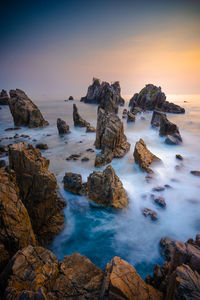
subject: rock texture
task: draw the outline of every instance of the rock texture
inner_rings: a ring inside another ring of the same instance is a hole
[[[134,116],[136,115],[130,112],[128,112],[127,115],[127,122],[135,122],[135,118],[137,118]]]
[[[86,130],[86,132],[96,132],[96,130],[93,126],[89,125],[87,125]]]
[[[91,174],[89,175],[87,183],[88,193],[88,195],[89,199],[98,204],[106,206],[110,206],[119,209],[123,208],[127,206],[129,202],[128,199],[126,192],[123,187],[122,183],[119,178],[115,173],[114,169],[109,165],[103,172],[99,172],[95,171]]]
[[[82,195],[87,193],[87,184],[82,182],[82,176],[79,174],[74,173],[70,172],[66,172],[64,177],[63,180],[64,185],[64,189],[71,192],[71,193],[78,194]]]
[[[40,244],[46,244],[50,242],[54,236],[56,236],[62,229],[64,225],[64,217],[62,210],[65,205],[65,203],[56,193],[57,184],[55,176],[48,170],[49,162],[46,158],[43,158],[39,150],[34,148],[31,144],[27,146],[22,143],[10,145],[9,152],[10,167],[16,172],[17,181],[20,191],[20,196],[29,214],[34,231]]]
[[[117,81],[112,84],[110,84],[107,82],[103,82],[101,83],[99,79],[95,78],[93,78],[93,83],[88,88],[87,94],[86,96],[81,98],[81,102],[82,101],[86,103],[95,103],[100,104],[101,108],[105,108],[105,105],[112,105],[112,107],[114,103],[116,113],[118,109],[118,105],[124,105],[125,101],[121,96],[121,90],[119,82]],[[110,97],[108,92],[108,91],[110,91]],[[106,102],[111,102],[107,104]],[[110,103],[113,102],[113,104]]]
[[[4,266],[8,263],[8,261],[18,250],[28,246],[29,244],[35,246],[36,242],[35,236],[33,232],[31,222],[29,216],[25,207],[19,197],[19,190],[17,185],[15,175],[13,171],[9,173],[1,169],[0,170],[0,273]]]
[[[19,89],[15,89],[17,90],[11,90],[10,93],[10,98],[8,102],[11,113],[12,114],[15,125],[20,126],[27,126],[31,128],[38,127],[42,127],[48,125],[48,122],[44,120],[44,119],[40,111],[37,106],[33,103],[23,91]]]
[[[159,134],[162,136],[167,136],[165,142],[169,144],[179,144],[182,142],[182,138],[181,136],[177,125],[171,122],[167,119],[166,115],[162,115],[162,117],[160,120],[160,127]]]
[[[6,91],[7,90],[2,89],[1,93],[0,94],[0,105],[8,105],[9,96],[8,95]]]
[[[111,262],[111,264],[107,264],[106,273],[101,295],[101,299],[107,299],[120,300],[124,299],[129,300],[162,300],[163,298],[162,293],[158,291],[151,286],[145,283],[141,277],[137,273],[135,269],[125,261],[118,257],[114,257]]]
[[[135,147],[133,155],[135,160],[139,165],[141,169],[149,173],[151,173],[153,172],[151,168],[148,167],[155,161],[159,161],[160,159],[148,150],[145,143],[141,138],[136,144]]]
[[[117,115],[112,113],[106,113],[103,109],[99,108],[98,110],[96,134],[95,147],[102,150],[102,153],[97,155],[95,162],[95,166],[101,166],[111,162],[114,157],[119,158],[124,156],[130,149],[130,145],[127,141],[127,139],[124,133],[123,123]]]
[[[63,120],[59,118],[57,120],[57,126],[59,134],[65,134],[70,133],[70,131],[69,127],[64,120]]]
[[[89,123],[82,118],[79,113],[77,108],[76,104],[73,104],[73,116],[74,126],[83,127],[91,126],[90,125],[90,123]]]
[[[153,127],[160,127],[161,119],[165,117],[166,115],[166,114],[160,111],[156,110],[154,110],[152,115],[151,124]]]
[[[185,113],[185,109],[173,103],[166,101],[166,97],[164,93],[162,92],[161,87],[158,87],[152,84],[148,84],[138,93],[134,94],[134,95],[130,100],[129,104],[133,109],[135,106],[140,107],[144,110],[153,110],[157,109],[164,112],[175,113]]]

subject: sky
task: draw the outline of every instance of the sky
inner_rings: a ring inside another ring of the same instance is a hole
[[[0,22],[0,87],[8,90],[18,88],[35,97],[67,98],[71,95],[77,97],[84,96],[94,76],[104,81],[112,82],[117,80],[121,83],[122,94],[133,94],[141,90],[145,84],[150,83],[160,86],[166,94],[200,94],[200,0],[109,0],[71,0],[67,1],[61,0],[2,0],[0,6],[1,15]]]

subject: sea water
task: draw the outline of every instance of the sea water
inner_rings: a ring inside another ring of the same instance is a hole
[[[86,133],[84,128],[73,127],[73,103],[77,104],[81,116],[96,127],[97,105],[83,104],[77,100],[65,102],[61,100],[34,100],[50,125],[41,129],[29,129],[24,127],[16,131],[4,131],[9,127],[13,127],[13,122],[8,106],[1,106],[0,115],[0,138],[13,137],[16,133],[29,135],[31,139],[3,139],[1,143],[5,145],[19,141],[25,141],[34,145],[38,143],[47,143],[49,148],[41,153],[50,160],[50,170],[55,174],[58,184],[58,192],[68,204],[64,210],[66,222],[64,230],[55,238],[49,247],[56,255],[58,259],[62,260],[64,256],[77,252],[88,257],[93,263],[103,269],[114,256],[119,256],[132,264],[144,279],[147,274],[151,274],[156,263],[160,264],[164,261],[160,254],[159,242],[162,236],[184,241],[200,232],[200,178],[190,174],[190,170],[200,170],[200,160],[199,156],[200,150],[200,95],[190,95],[180,96],[174,95],[167,98],[184,107],[187,112],[183,115],[168,114],[168,119],[178,125],[184,142],[177,146],[168,145],[164,143],[165,138],[159,136],[158,129],[153,129],[150,123],[153,112],[147,112],[137,115],[135,123],[126,123],[126,119],[123,119],[125,133],[131,145],[130,151],[121,159],[113,159],[111,164],[127,192],[130,202],[127,208],[119,211],[111,208],[101,208],[90,202],[86,196],[80,196],[64,191],[62,180],[65,172],[73,172],[81,174],[84,182],[95,168],[94,163],[96,152],[94,145],[95,133]],[[155,179],[148,183],[145,178],[146,173],[140,170],[139,166],[134,162],[133,153],[135,144],[140,138],[144,140],[150,150],[163,161],[153,165]],[[59,136],[56,125],[57,118],[63,118],[70,126],[71,134]],[[143,216],[142,209],[147,207],[156,211],[159,218],[156,222]],[[164,197],[166,201],[166,208],[161,208],[152,201],[152,194]],[[171,187],[161,192],[152,192],[154,187],[167,185]],[[66,159],[69,155],[81,153],[81,157],[76,161]],[[174,155],[180,154],[184,157],[184,161],[178,161]],[[119,115],[121,118],[123,109],[127,108],[128,102],[125,107],[119,109]],[[81,162],[81,158],[85,156],[90,159],[86,162]],[[94,153],[86,151],[89,147],[94,149]],[[97,169],[102,171],[105,166]]]

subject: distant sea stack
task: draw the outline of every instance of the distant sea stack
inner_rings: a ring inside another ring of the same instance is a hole
[[[33,128],[42,127],[48,125],[48,123],[43,117],[40,111],[37,106],[33,103],[23,91],[19,89],[15,89],[17,90],[11,90],[10,93],[10,97],[8,101],[9,106],[15,125],[20,126],[28,126],[29,128]]]
[[[166,97],[165,93],[162,92],[161,87],[158,87],[152,84],[147,84],[139,93],[135,93],[133,97],[130,100],[129,105],[133,111],[135,107],[139,107],[143,109],[144,110],[154,110],[156,109],[164,112],[175,113],[185,113],[185,109],[182,107],[173,103],[166,101]]]
[[[8,95],[6,90],[2,89],[1,93],[0,94],[0,105],[8,105],[9,96]]]
[[[96,78],[93,78],[93,82],[88,88],[88,90],[86,96],[81,98],[81,102],[89,103],[93,103],[100,104],[103,100],[104,102],[104,93],[105,95],[104,89],[108,87],[109,86],[116,98],[116,101],[118,105],[123,106],[125,102],[125,101],[121,96],[121,88],[119,82],[117,81],[111,84],[110,84],[107,82],[100,82],[100,80]]]

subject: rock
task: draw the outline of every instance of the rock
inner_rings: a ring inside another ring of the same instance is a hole
[[[101,154],[97,154],[95,161],[95,166],[101,166],[111,162],[113,158],[120,158],[124,156],[130,149],[130,145],[127,141],[127,139],[124,133],[123,123],[118,116],[112,113],[106,113],[102,108],[98,109],[97,125],[96,134],[95,147],[102,150]]]
[[[86,127],[86,132],[96,132],[96,130],[93,126],[89,125]]]
[[[65,159],[67,160],[78,160],[79,157],[81,157],[81,154],[74,154],[70,155],[70,156]]]
[[[85,156],[80,160],[83,162],[89,161],[89,158]]]
[[[38,149],[35,149],[31,144],[26,147],[24,143],[10,145],[9,152],[9,159],[10,167],[16,172],[17,182],[19,186],[20,196],[29,214],[34,232],[37,236],[37,238],[41,245],[49,243],[63,228],[65,221],[62,210],[65,205],[65,203],[56,193],[57,184],[55,176],[48,169],[50,161],[43,157]]]
[[[157,220],[158,218],[158,216],[156,212],[150,209],[146,208],[144,208],[142,212],[145,217],[150,216],[153,221]]]
[[[86,103],[95,103],[100,104],[101,107],[105,109],[105,102],[110,102],[110,101],[115,103],[116,105],[116,110],[118,110],[118,105],[124,105],[125,101],[121,96],[121,90],[119,82],[117,81],[110,85],[109,83],[105,82],[101,83],[99,79],[95,78],[93,78],[93,83],[88,88],[87,94],[84,98],[83,96],[80,101],[82,101]],[[107,97],[105,97],[105,94],[109,95],[108,90],[110,90],[112,95],[111,98]],[[113,104],[110,103],[109,105],[111,104],[113,107]],[[114,99],[113,97],[114,94]]]
[[[25,138],[29,138],[30,140],[30,136],[28,135],[23,134],[21,135],[20,136],[20,137]]]
[[[136,144],[135,147],[133,155],[135,160],[139,165],[141,169],[149,173],[151,173],[153,172],[151,168],[149,168],[153,161],[160,161],[160,159],[148,150],[145,143],[141,138]]]
[[[7,263],[9,259],[15,254],[15,252],[29,245],[36,245],[36,241],[29,216],[27,211],[25,207],[19,197],[19,191],[16,182],[14,173],[8,173],[2,169],[0,169],[0,225],[1,223],[0,230],[0,273]]]
[[[82,181],[82,176],[79,174],[74,173],[70,172],[66,172],[64,177],[63,180],[64,185],[64,189],[71,192],[71,193],[78,194],[82,195],[85,194],[85,185]]]
[[[122,113],[123,115],[127,116],[128,112],[127,108],[126,110],[125,108]]]
[[[153,127],[159,127],[161,122],[161,119],[166,117],[166,114],[160,111],[156,110],[154,110],[152,115],[151,124]]]
[[[91,148],[89,148],[85,150],[88,152],[94,152],[96,151]]]
[[[73,104],[73,116],[74,126],[83,127],[91,126],[90,125],[90,123],[89,123],[83,119],[82,118],[79,113],[77,108],[76,104]]]
[[[148,84],[138,93],[134,94],[134,95],[130,100],[129,104],[132,108],[132,109],[136,106],[141,108],[144,110],[155,110],[155,109],[163,112],[176,113],[185,113],[185,109],[173,103],[168,103],[170,102],[166,101],[166,97],[164,93],[162,92],[161,87],[158,87],[152,84]]]
[[[180,134],[177,125],[173,123],[168,120],[165,114],[164,113],[160,119],[160,127],[159,134],[162,136],[177,134]]]
[[[158,187],[155,187],[151,190],[153,191],[160,192],[165,190],[165,187],[161,186],[156,186]]]
[[[6,161],[4,160],[0,160],[0,168],[4,168],[6,165]]]
[[[19,135],[17,134],[16,133],[14,137],[15,139],[19,138]]]
[[[133,113],[129,112],[128,111],[127,118],[127,122],[135,122],[135,115]]]
[[[141,277],[138,274],[134,268],[125,261],[118,257],[114,257],[111,262],[111,264],[107,264],[106,269],[106,273],[100,299],[111,299],[120,300],[124,299],[129,300],[159,300],[163,299],[162,293],[158,291],[151,286],[145,283]]]
[[[22,127],[13,127],[11,128],[6,128],[5,131],[18,130],[22,129],[20,128]]]
[[[88,195],[89,199],[98,204],[106,206],[110,206],[119,209],[126,207],[129,203],[126,191],[123,187],[122,183],[119,178],[115,173],[114,169],[109,165],[103,172],[99,172],[95,171],[91,174],[89,175],[87,183],[88,187]]]
[[[47,144],[39,143],[40,144],[36,144],[36,148],[39,149],[44,150],[48,149],[48,145]]]
[[[183,160],[183,158],[180,154],[176,154],[176,158],[179,160]]]
[[[0,105],[8,105],[9,96],[8,95],[6,91],[7,90],[2,89],[1,93],[0,94]]]
[[[164,197],[157,197],[154,195],[152,195],[152,199],[153,199],[155,203],[164,208],[165,206],[166,208],[166,203]]]
[[[105,112],[113,113],[117,114],[118,113],[119,97],[116,93],[114,87],[108,83],[107,82],[103,82],[105,83],[102,83],[102,88],[100,96],[99,108],[101,108],[105,110]]]
[[[7,154],[8,152],[8,147],[3,145],[0,145],[0,153],[4,153]]]
[[[44,119],[40,111],[36,105],[32,102],[22,90],[17,89],[15,90],[11,90],[10,93],[10,98],[8,102],[11,113],[12,114],[15,125],[20,126],[27,126],[31,128],[38,127],[42,127],[48,125],[48,122],[44,120]]]
[[[191,174],[195,176],[200,177],[200,171],[194,170],[189,172],[191,173]]]
[[[167,238],[163,238],[160,240],[160,244],[162,251],[162,256],[166,258],[168,260],[166,261],[170,261],[172,258],[172,257],[175,247],[175,241],[171,239]]]
[[[69,96],[68,100],[74,100],[73,96]]]
[[[57,120],[57,126],[59,134],[65,134],[70,133],[69,127],[63,119],[62,121],[59,117]]]

